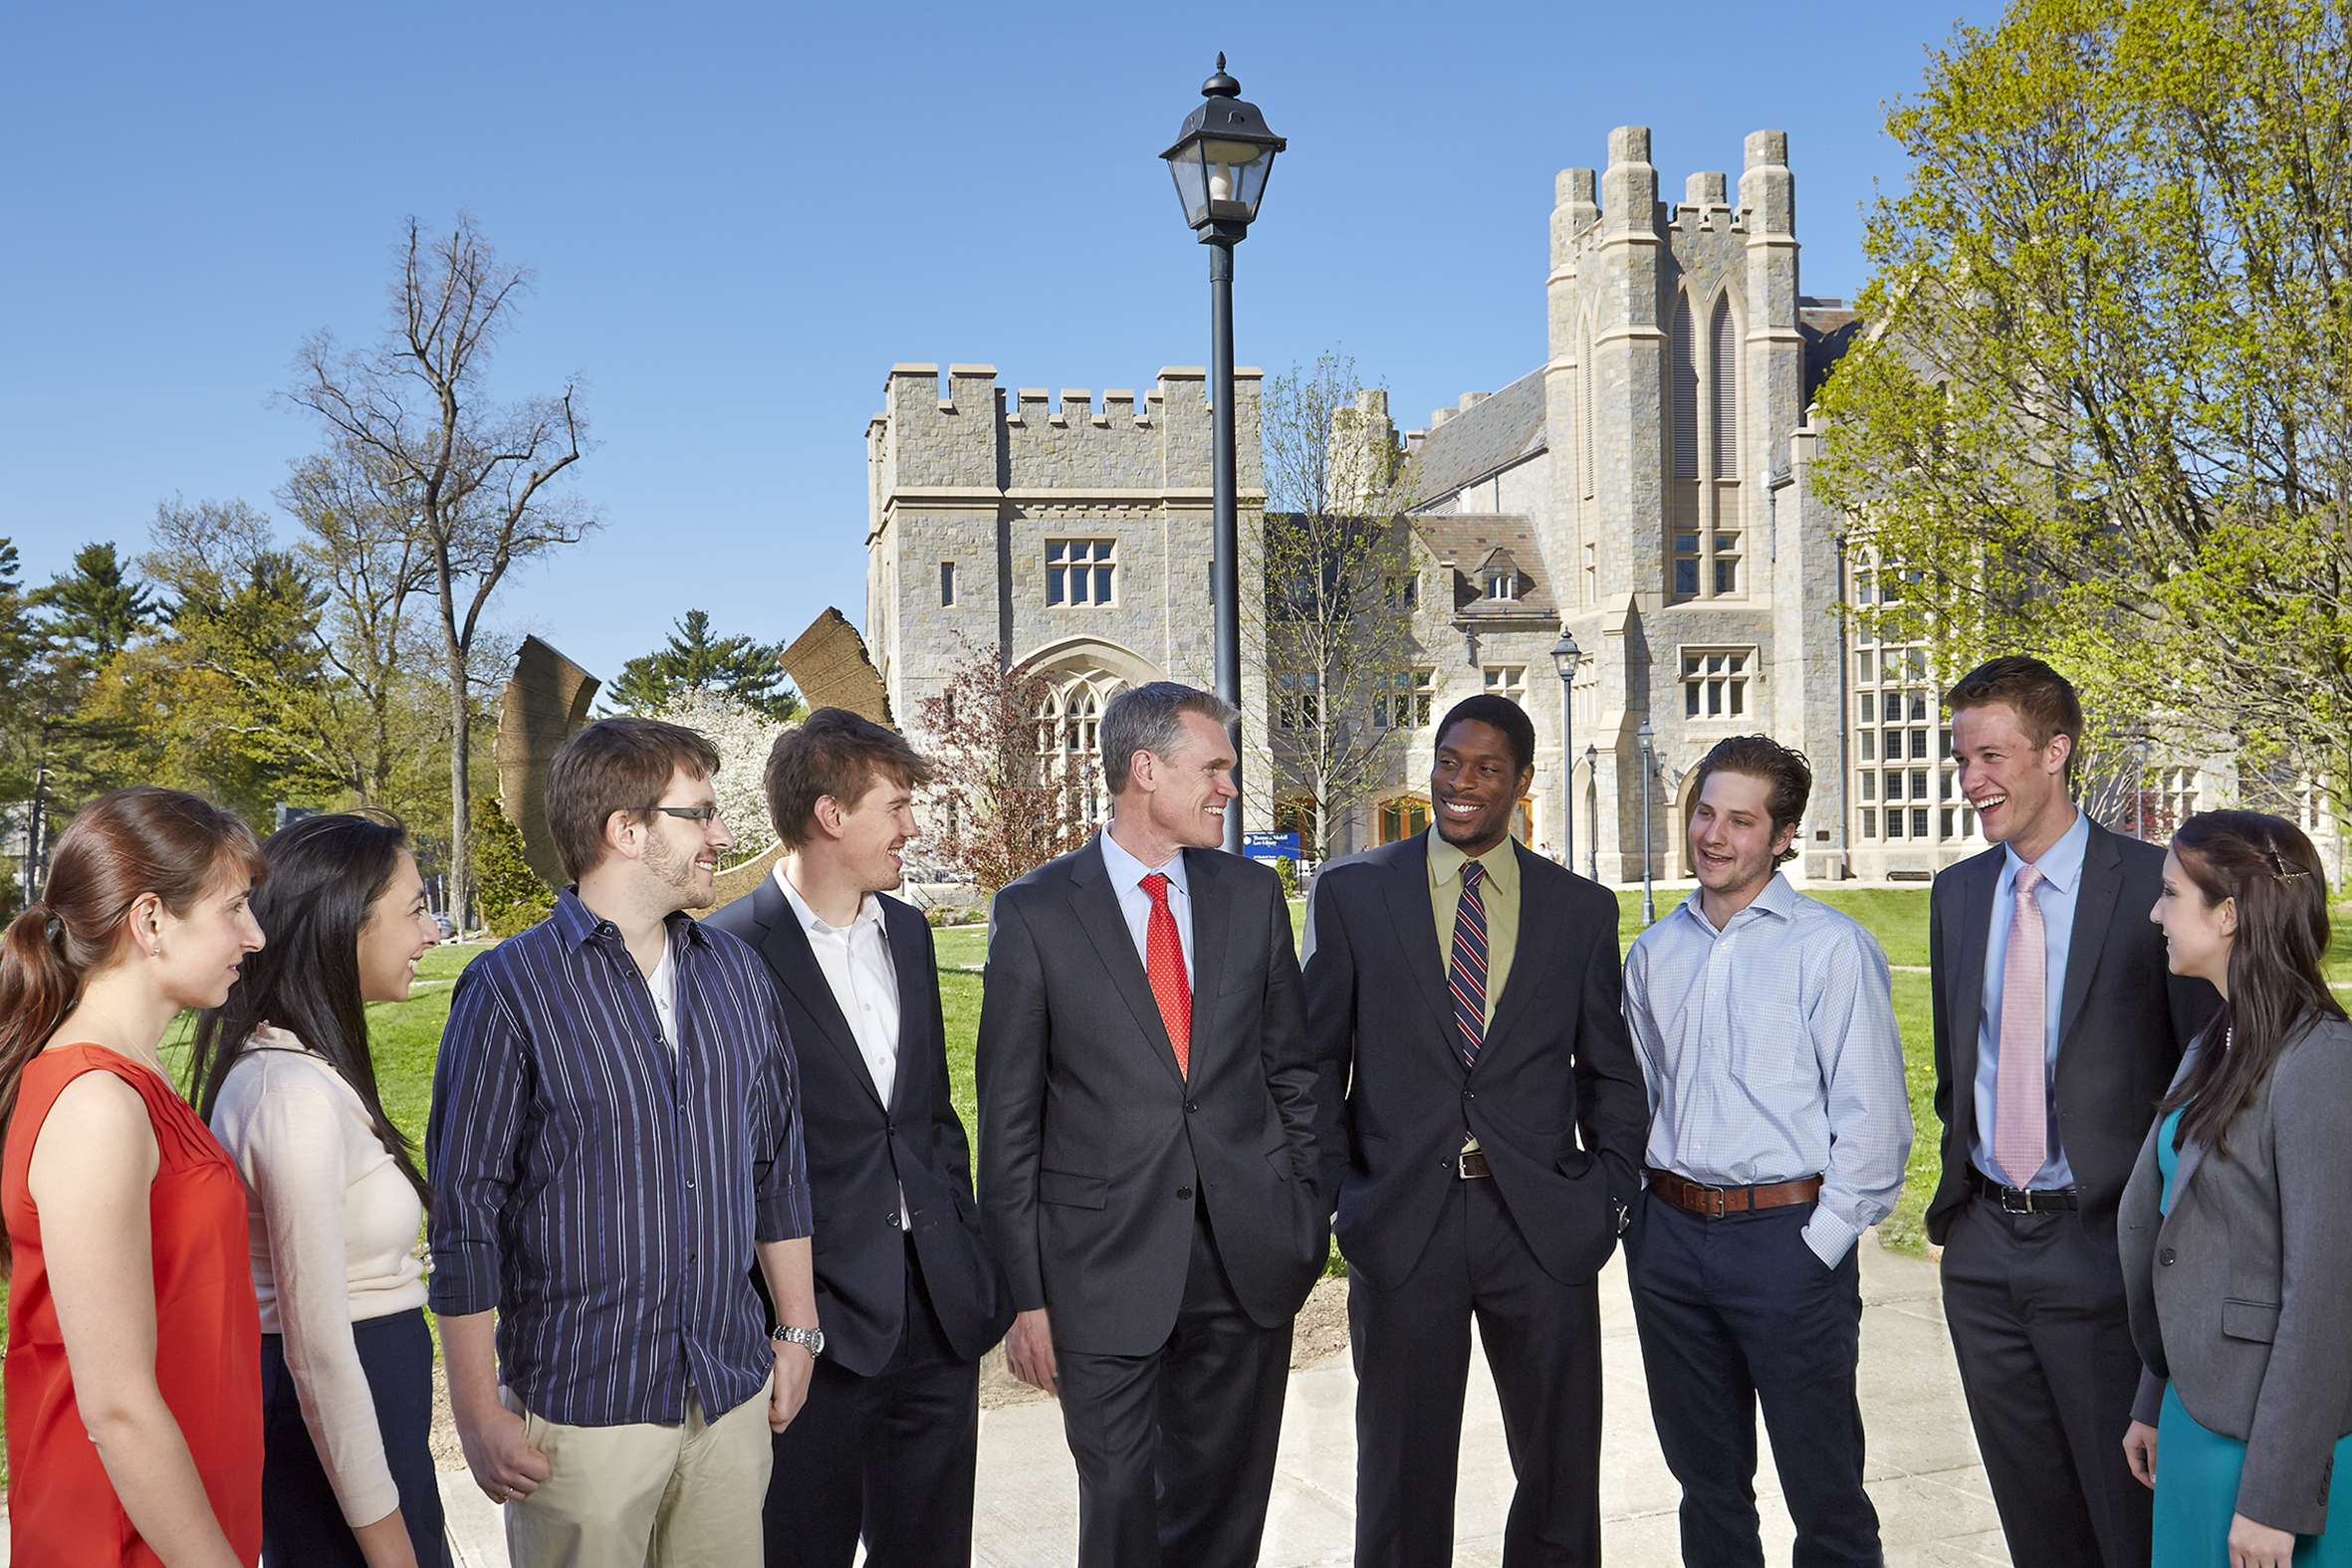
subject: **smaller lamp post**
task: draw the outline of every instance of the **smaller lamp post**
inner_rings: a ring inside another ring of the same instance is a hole
[[[1588,836],[1587,867],[1587,879],[1597,883],[1597,844],[1598,840],[1597,782],[1597,746],[1589,743],[1585,755],[1588,783],[1595,795],[1595,827]]]
[[[1571,681],[1581,655],[1580,648],[1564,624],[1560,636],[1550,652],[1562,685],[1562,784],[1561,797],[1563,818],[1562,866],[1573,870],[1573,818],[1572,778],[1573,774]]]
[[[1652,867],[1652,811],[1650,795],[1651,775],[1655,765],[1654,732],[1646,717],[1638,730],[1636,737],[1641,757],[1642,779],[1643,870],[1643,922],[1645,927],[1655,923],[1655,912]]]

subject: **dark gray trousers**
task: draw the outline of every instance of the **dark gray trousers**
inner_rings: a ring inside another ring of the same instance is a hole
[[[1954,1216],[1942,1261],[1944,1306],[1980,1448],[2015,1568],[2145,1568],[2152,1554],[2152,1493],[2130,1475],[2122,1448],[2142,1365],[2130,1337],[2115,1237],[2087,1232],[2075,1213],[2009,1214],[1982,1197],[1972,1199]]]
[[[1288,1376],[1293,1324],[1264,1328],[1251,1319],[1232,1290],[1205,1214],[1196,1220],[1184,1296],[1174,1329],[1161,1350],[1137,1357],[1056,1349],[1059,1401],[1079,1485],[1078,1568],[1251,1568],[1257,1560],[1271,1493]]]

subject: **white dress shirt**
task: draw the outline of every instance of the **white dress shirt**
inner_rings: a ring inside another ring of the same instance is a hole
[[[1140,886],[1141,879],[1156,872],[1168,878],[1167,900],[1178,932],[1189,990],[1194,978],[1194,947],[1192,913],[1182,849],[1163,865],[1149,867],[1117,843],[1107,826],[1098,836],[1107,872],[1138,956],[1149,975],[1147,936],[1152,899]]]
[[[1900,1039],[1892,1012],[1889,968],[1876,940],[1852,918],[1799,894],[1776,871],[1756,899],[1718,931],[1703,912],[1699,890],[1637,939],[1626,960],[1625,1014],[1644,1069],[1653,1115],[1646,1163],[1711,1186],[1763,1186],[1819,1174],[1823,1185],[1803,1236],[1821,1261],[1835,1267],[1861,1231],[1892,1212],[1913,1140]]]
[[[775,878],[800,920],[822,972],[853,1035],[883,1106],[890,1103],[894,1086],[901,1004],[879,898],[870,891],[862,895],[857,914],[847,926],[836,927],[820,918],[791,883],[781,860],[775,869]]]

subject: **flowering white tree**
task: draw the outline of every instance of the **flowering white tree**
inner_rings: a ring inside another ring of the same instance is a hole
[[[644,711],[644,716],[691,728],[709,739],[719,753],[720,765],[714,784],[721,815],[738,840],[726,863],[738,864],[761,855],[777,843],[764,788],[765,762],[776,739],[786,728],[743,702],[695,687],[680,687],[663,707]]]

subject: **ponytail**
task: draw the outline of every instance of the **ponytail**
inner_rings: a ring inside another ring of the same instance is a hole
[[[35,901],[10,924],[0,948],[0,1141],[12,1116],[24,1066],[41,1050],[74,1006],[88,962],[77,964],[72,956],[73,941],[62,918],[43,901]]]

